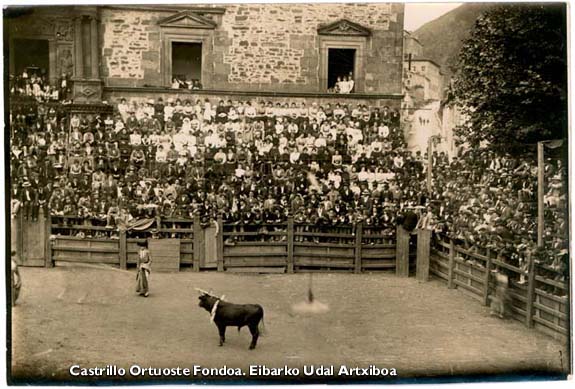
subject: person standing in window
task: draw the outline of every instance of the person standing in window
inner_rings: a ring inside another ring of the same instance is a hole
[[[180,81],[177,77],[175,77],[172,79],[171,88],[174,89],[179,89],[183,86],[182,85]]]
[[[348,77],[348,93],[353,93],[354,91],[355,84],[352,73],[350,71],[350,75]]]
[[[343,81],[342,77],[338,76],[333,91],[335,93],[345,93],[341,91],[344,88]]]

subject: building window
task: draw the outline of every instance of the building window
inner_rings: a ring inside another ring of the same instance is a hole
[[[354,83],[345,83],[343,89],[345,93],[353,92],[364,93],[365,73],[364,64],[368,47],[369,37],[372,32],[368,29],[345,19],[342,19],[329,25],[318,28],[320,61],[318,79],[321,92],[332,91],[338,77],[352,77]],[[350,92],[347,88],[353,84],[353,88]],[[372,90],[373,86],[369,88]]]
[[[201,84],[202,58],[202,43],[196,42],[176,42],[172,41],[172,79],[175,78],[183,82],[189,82],[194,84],[199,83]]]
[[[181,82],[197,80],[196,85],[203,89],[213,87],[213,70],[208,66],[214,62],[213,53],[213,38],[214,30],[217,26],[216,20],[196,13],[192,10],[185,10],[162,19],[157,22],[160,27],[161,55],[161,72],[164,86],[174,86],[173,77],[177,77]],[[218,11],[214,8],[218,14],[224,13]]]
[[[364,37],[328,37],[320,36],[320,63],[319,72],[320,90],[325,93],[327,91],[332,92],[338,77],[351,76],[354,82],[351,93],[362,93],[364,90],[364,58],[366,45]]]
[[[338,80],[342,81],[346,78],[353,78],[353,74],[355,66],[356,49],[336,48],[329,48],[328,53],[328,89],[334,88]]]

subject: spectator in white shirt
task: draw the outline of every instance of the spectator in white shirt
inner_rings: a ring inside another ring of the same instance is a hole
[[[121,116],[123,121],[127,121],[129,115],[128,110],[129,112],[129,106],[126,102],[126,100],[127,99],[123,98],[120,101],[119,105],[118,103],[118,111]]]

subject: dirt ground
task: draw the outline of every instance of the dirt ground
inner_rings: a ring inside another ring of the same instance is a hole
[[[68,372],[72,364],[88,368],[113,365],[127,369],[136,364],[142,367],[238,367],[248,373],[250,365],[301,367],[305,365],[334,365],[337,374],[339,366],[395,368],[399,378],[440,376],[446,379],[459,375],[490,374],[553,374],[566,369],[569,364],[566,345],[512,320],[503,321],[489,315],[489,310],[459,291],[448,289],[438,281],[419,283],[414,278],[402,279],[390,274],[313,274],[313,289],[317,299],[331,308],[326,314],[306,315],[293,312],[291,306],[306,299],[309,274],[254,275],[221,273],[153,273],[151,279],[151,295],[146,299],[135,294],[135,271],[128,271],[62,267],[53,269],[21,268],[24,286],[17,306],[12,309],[12,377],[15,383],[64,380],[80,382]],[[225,347],[218,347],[217,328],[210,321],[209,313],[199,307],[195,288],[209,289],[235,303],[260,303],[265,309],[265,332],[254,351],[248,350],[250,337],[246,327],[239,333],[229,327]],[[176,378],[181,381],[224,379],[230,377],[193,376]],[[94,381],[134,379],[127,374],[123,377],[88,377]],[[277,377],[248,375],[235,380],[272,380]],[[320,381],[331,382],[351,378],[333,375],[317,377]],[[392,380],[392,376],[362,377],[355,379]],[[160,382],[169,378],[144,376],[144,379]]]

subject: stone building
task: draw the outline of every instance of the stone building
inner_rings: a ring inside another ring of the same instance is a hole
[[[434,61],[424,56],[424,47],[416,37],[409,31],[404,31],[403,36],[404,55],[403,58],[403,92],[406,98],[404,102],[404,108],[414,108],[414,105],[420,105],[425,104],[431,100],[441,100],[443,97],[443,85],[444,81],[440,66]],[[413,105],[409,104],[413,101]]]
[[[399,107],[402,95],[403,28],[404,5],[396,3],[364,4],[229,4],[213,6],[189,5],[133,5],[24,7],[6,9],[4,15],[7,31],[10,73],[18,73],[32,62],[46,73],[53,83],[64,73],[70,74],[74,83],[74,100],[87,102],[105,99],[113,100],[120,95],[132,96],[171,95],[184,92],[169,89],[173,77],[195,80],[203,86],[199,94],[249,98],[253,96],[314,98],[319,100],[345,96],[331,96],[326,93],[339,76],[352,76],[355,81],[355,93],[344,98]]]
[[[456,128],[465,125],[467,121],[467,117],[462,112],[461,107],[452,101],[443,101],[439,111],[440,112],[441,126],[441,141],[438,147],[438,151],[443,151],[451,158],[458,155],[461,149],[465,149],[469,146],[465,144],[459,145],[457,141],[457,137],[454,132]]]
[[[415,97],[416,100],[426,101],[431,100],[441,100],[443,93],[442,89],[443,81],[443,75],[438,64],[431,60],[420,58],[412,58],[404,61],[404,72],[405,76],[404,83],[406,90]]]
[[[431,136],[438,136],[440,140],[435,150],[445,152],[450,158],[456,153],[452,128],[443,122],[443,112],[446,108],[442,105],[443,93],[443,76],[440,66],[434,61],[424,57],[424,47],[417,38],[408,31],[404,31],[403,84],[403,90],[404,98],[402,104],[402,116],[406,140],[409,150],[426,153],[428,142]],[[447,112],[445,118],[452,118],[452,112]]]

